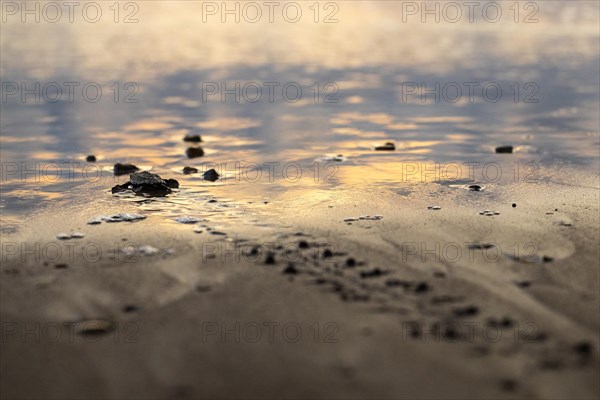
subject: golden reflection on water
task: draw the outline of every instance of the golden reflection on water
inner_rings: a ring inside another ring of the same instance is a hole
[[[113,162],[132,162],[183,182],[179,201],[172,195],[163,204],[197,206],[195,197],[211,193],[232,199],[257,202],[264,198],[288,199],[300,196],[308,202],[347,194],[373,184],[394,189],[420,182],[444,181],[441,176],[400,175],[410,160],[443,166],[466,160],[494,160],[493,146],[514,143],[518,152],[513,158],[551,159],[559,154],[583,164],[598,156],[598,90],[590,73],[598,63],[598,2],[577,2],[576,7],[562,2],[540,2],[539,24],[514,23],[509,17],[498,23],[421,23],[418,17],[402,22],[401,2],[343,1],[339,4],[338,24],[316,24],[308,17],[293,25],[277,18],[275,23],[222,23],[216,18],[202,23],[202,2],[139,2],[138,24],[115,24],[107,17],[98,23],[2,24],[2,78],[53,81],[137,82],[139,89],[139,104],[21,104],[9,111],[10,122],[3,122],[2,159],[38,161],[69,160],[82,162],[86,154],[96,154],[103,172],[110,173]],[[429,78],[448,82],[470,80],[536,81],[540,87],[542,101],[538,108],[527,104],[469,104],[402,103],[399,88],[403,81],[424,81]],[[265,82],[274,80],[311,86],[315,82],[335,81],[339,87],[338,104],[315,103],[309,95],[297,102],[249,103],[202,101],[202,82]],[[197,175],[183,176],[182,167],[239,162],[245,164],[272,162],[299,163],[306,175],[299,183],[284,179],[267,182],[225,180],[207,184]],[[342,154],[333,183],[311,179],[313,162]],[[183,138],[188,133],[203,135],[204,158],[186,159]],[[55,201],[61,195],[56,182],[37,182],[34,195]],[[10,195],[27,195],[29,186],[16,176],[9,176],[2,185],[16,185]],[[375,152],[374,147],[389,141],[396,143],[395,153]],[[107,193],[111,182],[97,186]]]

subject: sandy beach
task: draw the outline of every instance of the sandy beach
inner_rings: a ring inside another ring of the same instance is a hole
[[[54,209],[32,216],[27,228],[3,237],[4,251],[1,306],[3,324],[2,373],[4,398],[508,398],[594,398],[598,392],[598,267],[597,176],[581,176],[573,186],[558,182],[488,185],[479,193],[436,183],[418,183],[418,191],[400,200],[388,190],[378,194],[310,200],[275,196],[233,227],[223,228],[207,221],[203,233],[194,232],[195,224],[181,224],[144,211],[147,218],[137,222],[86,224],[93,216],[114,212],[139,212],[139,206],[124,207],[123,200],[103,198],[65,210]],[[62,249],[60,261],[42,263],[34,257],[44,251],[7,255],[7,243]],[[86,233],[84,238],[60,241],[50,239],[57,231]],[[375,210],[382,219],[346,221],[350,216],[373,215]],[[138,252],[145,244],[160,250],[158,254],[144,255]],[[253,205],[225,202],[229,209],[242,209]],[[498,215],[479,215],[479,209],[497,209]],[[273,264],[265,263],[270,253],[275,256]],[[439,210],[428,209],[434,198]],[[129,245],[138,253],[126,253]]]

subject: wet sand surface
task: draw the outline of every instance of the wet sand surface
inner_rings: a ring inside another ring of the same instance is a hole
[[[208,216],[204,222],[185,225],[163,217],[157,203],[125,205],[122,198],[112,198],[106,189],[93,202],[34,214],[19,232],[5,236],[5,242],[53,244],[63,251],[59,264],[16,255],[3,262],[1,299],[4,330],[2,377],[12,384],[3,386],[3,396],[69,398],[261,397],[428,398],[469,398],[593,398],[598,390],[598,246],[598,190],[592,187],[596,176],[580,177],[577,185],[567,187],[562,183],[491,185],[478,192],[433,183],[417,185],[419,192],[402,198],[387,190],[350,197],[338,196],[310,202],[301,197],[274,196],[259,206],[230,201],[202,202],[193,216],[200,218],[209,214],[209,206],[239,211],[240,218],[227,226]],[[145,215],[139,222],[86,224],[92,217],[117,211]],[[84,239],[52,240],[57,231],[85,233]],[[376,211],[383,218],[344,221]],[[160,251],[155,255],[139,254],[145,244]],[[479,209],[496,209],[499,215],[479,215]],[[432,197],[441,210],[428,210]],[[34,336],[36,322],[47,328]],[[71,242],[73,261],[65,256]],[[88,326],[71,324],[87,320]],[[129,245],[138,252],[126,253]]]
[[[475,399],[596,399],[600,394],[600,240],[598,3],[581,1],[566,9],[564,2],[538,3],[540,22],[527,25],[503,20],[499,23],[421,24],[419,19],[400,24],[401,2],[339,2],[339,24],[317,25],[309,18],[298,24],[225,24],[212,21],[199,26],[201,2],[140,2],[139,23],[126,26],[104,19],[97,24],[2,24],[3,82],[100,82],[109,101],[20,101],[19,94],[2,101],[2,164],[0,300],[1,335],[0,390],[1,398],[102,399],[224,398]],[[300,102],[203,99],[205,83],[296,82],[306,90]],[[505,90],[501,100],[432,101],[417,94],[403,98],[404,84],[474,82],[484,85],[494,81]],[[134,83],[136,104],[112,100],[115,80],[126,95]],[[137,172],[127,162],[179,185]],[[318,101],[312,98],[315,81],[322,91]],[[337,103],[322,101],[333,92]],[[514,84],[522,91],[515,102]]]

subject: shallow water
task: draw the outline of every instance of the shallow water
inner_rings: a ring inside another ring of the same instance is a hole
[[[56,23],[21,23],[18,16],[9,15],[2,28],[2,213],[4,234],[18,229],[20,221],[44,209],[76,207],[103,198],[114,208],[109,188],[128,179],[112,177],[112,165],[127,161],[181,183],[180,192],[150,202],[135,196],[119,196],[139,204],[139,210],[164,216],[165,223],[175,224],[174,217],[199,214],[231,223],[239,218],[259,222],[283,209],[267,208],[272,201],[304,206],[383,193],[404,197],[420,190],[418,184],[432,181],[451,188],[474,182],[489,186],[552,180],[581,185],[574,174],[561,174],[562,168],[588,172],[598,170],[599,95],[598,2],[537,2],[534,9],[520,1],[518,17],[510,4],[501,1],[502,18],[489,23],[478,11],[470,23],[465,10],[456,24],[449,14],[442,14],[439,23],[406,12],[404,2],[347,2],[321,3],[317,23],[309,2],[297,2],[304,14],[293,24],[276,11],[270,24],[264,8],[262,20],[252,24],[242,13],[240,23],[221,21],[222,14],[203,14],[204,2],[147,2],[119,10],[119,23],[109,4],[101,3],[103,15],[97,23],[89,23],[76,11],[73,23],[64,16]],[[185,134],[201,134],[205,157],[186,158]],[[214,183],[201,180],[202,171],[215,168],[223,177]],[[495,146],[515,145],[515,154],[494,154]],[[395,142],[394,152],[374,151],[374,146]],[[183,166],[197,167],[200,174],[183,175]],[[102,87],[102,97],[94,102],[96,83]],[[21,84],[35,91],[23,98]],[[71,102],[67,82],[76,82]],[[97,163],[85,163],[86,155],[95,154]],[[430,93],[425,95],[414,85],[423,85]],[[85,84],[92,85],[86,95],[81,91]],[[221,84],[233,92],[223,95]],[[126,16],[138,22],[122,23]],[[274,85],[272,100],[267,85]],[[298,86],[303,94],[296,100]]]

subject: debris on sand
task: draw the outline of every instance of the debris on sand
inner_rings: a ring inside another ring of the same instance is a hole
[[[288,274],[293,275],[298,274],[299,271],[296,268],[293,263],[289,263],[288,265],[283,271],[284,274]]]
[[[430,210],[441,210],[441,207],[439,206],[428,206],[427,209]]]
[[[483,210],[478,213],[479,215],[490,216],[500,215],[500,213],[496,211],[488,210]]]
[[[185,166],[183,169],[183,173],[186,174],[191,174],[198,173],[198,169],[193,167]]]
[[[367,215],[363,215],[365,216],[353,217],[349,217],[344,219],[344,222],[349,222],[361,220],[379,220],[383,219],[383,216],[381,215],[372,215],[374,216]]]
[[[194,134],[187,134],[183,139],[183,141],[188,142],[193,142],[197,143],[202,142],[202,139],[200,135]]]
[[[320,162],[343,162],[347,160],[347,158],[341,154],[339,154],[335,156],[323,156],[316,159],[315,161]]]
[[[89,336],[94,337],[103,335],[107,334],[111,332],[115,329],[115,325],[112,321],[101,319],[93,319],[89,320],[85,320],[77,322],[73,324],[74,330],[77,334],[84,336]]]
[[[383,145],[384,146],[379,146],[375,147],[375,150],[378,151],[394,151],[395,149],[395,144],[392,142],[388,142]]]
[[[265,264],[270,265],[272,265],[276,263],[275,259],[275,255],[273,252],[269,252],[266,257],[265,260]]]
[[[85,234],[80,232],[75,232],[71,234],[64,233],[60,233],[56,235],[56,238],[60,240],[65,240],[81,238],[85,237]]]
[[[472,243],[469,243],[468,246],[469,249],[482,249],[486,250],[494,247],[496,246],[492,243],[483,243],[476,242]]]
[[[189,147],[186,151],[186,156],[189,158],[195,158],[204,156],[204,150],[200,147]]]
[[[164,255],[169,255],[174,253],[174,250],[170,248],[161,250],[150,245],[142,245],[138,247],[132,246],[128,246],[123,249],[123,253],[129,256],[135,255],[136,254],[140,254],[146,256],[153,256],[160,253]]]
[[[159,251],[159,249],[149,245],[141,245],[138,250],[140,254],[147,255],[149,256],[157,254]]]
[[[426,282],[421,282],[414,288],[415,293],[424,293],[428,291],[429,291],[430,287],[428,283]]]
[[[140,170],[139,169],[138,167],[132,164],[128,163],[117,163],[115,164],[114,165],[114,175],[124,175],[133,173]]]
[[[476,306],[472,305],[469,306],[457,308],[453,310],[454,315],[458,317],[473,316],[478,314],[480,309]]]
[[[203,176],[204,180],[207,180],[213,182],[219,179],[220,176],[215,169],[209,169],[208,171],[204,172]]]
[[[130,191],[140,195],[159,196],[164,196],[171,193],[173,188],[179,188],[179,182],[173,179],[163,180],[159,175],[150,173],[145,171],[146,172],[135,173],[130,175],[130,181],[127,182],[121,185],[117,185],[112,188],[112,194]]]
[[[499,154],[509,154],[513,153],[513,146],[508,145],[506,146],[502,146],[496,147],[495,152]]]
[[[484,190],[484,187],[480,185],[474,184],[467,186],[467,188],[468,190],[473,191],[480,191]]]
[[[94,155],[89,155],[86,157],[86,161],[89,162],[96,162],[96,156]]]
[[[145,219],[147,217],[139,214],[127,213],[118,213],[120,214],[115,214],[111,216],[101,216],[94,218],[87,222],[88,224],[92,225],[99,224],[102,222],[116,223],[117,222],[132,222]]]
[[[205,220],[203,220],[195,217],[187,216],[181,216],[183,217],[179,217],[175,218],[175,221],[184,224],[194,224],[200,222]]]
[[[362,271],[360,274],[360,277],[364,279],[365,278],[369,278],[378,277],[383,275],[387,273],[387,272],[382,270],[378,268],[374,268],[374,269],[366,271]]]

